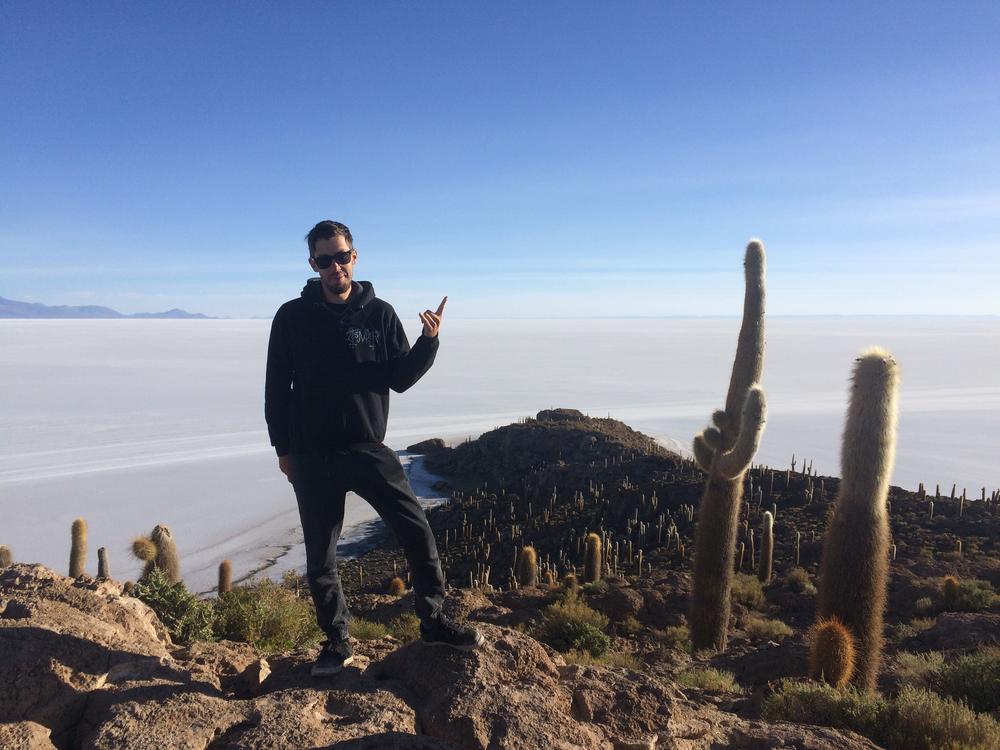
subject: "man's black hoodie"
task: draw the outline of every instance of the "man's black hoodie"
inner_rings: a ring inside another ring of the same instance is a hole
[[[401,393],[415,383],[433,364],[439,339],[421,335],[411,350],[404,329],[391,305],[375,296],[372,285],[367,281],[356,282],[346,304],[338,305],[325,302],[319,278],[308,279],[300,297],[282,304],[273,318],[268,348],[265,389],[265,417],[271,442],[279,456],[295,453],[312,453],[343,448],[356,443],[384,441],[389,403],[389,388]]]

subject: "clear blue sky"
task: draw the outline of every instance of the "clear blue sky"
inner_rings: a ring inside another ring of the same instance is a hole
[[[360,255],[355,278],[369,279],[406,319],[448,294],[454,317],[736,314],[741,307],[741,248],[754,235],[768,244],[770,314],[1000,314],[1000,3],[924,3],[410,2],[103,2],[0,2],[0,296],[56,304],[105,304],[129,313],[178,307],[220,316],[268,316],[310,276],[302,236],[317,219],[334,218],[351,225]]]

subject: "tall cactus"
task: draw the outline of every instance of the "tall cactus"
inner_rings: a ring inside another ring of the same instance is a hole
[[[228,593],[232,590],[232,564],[230,560],[224,559],[219,565],[217,579],[217,593],[220,597]]]
[[[758,570],[758,580],[765,584],[771,580],[772,574],[774,541],[773,534],[774,517],[770,511],[764,512],[764,526],[761,545],[761,553]]]
[[[105,547],[100,547],[98,550],[98,579],[104,579],[106,580],[111,578],[109,563],[108,552]]]
[[[755,239],[747,245],[744,264],[746,284],[743,317],[725,408],[713,414],[714,427],[709,427],[694,439],[693,449],[696,460],[709,476],[698,511],[690,625],[692,648],[697,649],[725,649],[731,606],[731,592],[740,503],[742,497],[744,476],[757,449],[766,419],[766,401],[764,391],[759,385],[764,353],[765,253],[763,244]]]
[[[595,533],[589,533],[586,538],[586,545],[584,565],[584,582],[589,583],[596,583],[601,579],[602,569],[602,545],[600,536]]]
[[[87,523],[83,518],[79,518],[73,521],[71,529],[71,550],[69,566],[69,577],[76,578],[85,575],[85,568],[87,549]]]
[[[0,568],[8,567],[13,564],[13,557],[11,549],[6,545],[0,545]]]
[[[538,580],[538,575],[537,554],[535,548],[529,545],[522,548],[516,561],[516,576],[519,587],[532,587],[537,586]]]
[[[817,606],[819,619],[837,618],[852,632],[856,647],[856,666],[852,682],[862,690],[873,690],[876,686],[883,642],[883,622],[888,574],[890,537],[887,501],[890,475],[894,464],[898,405],[898,367],[891,354],[874,347],[862,353],[855,365],[850,400],[842,442],[842,477],[825,536]]]

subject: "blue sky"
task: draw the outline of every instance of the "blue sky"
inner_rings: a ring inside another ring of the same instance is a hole
[[[760,235],[768,246],[770,314],[1000,314],[1000,4],[990,3],[342,2],[310,3],[0,2],[0,296],[56,304],[105,304],[129,313],[178,307],[220,316],[268,316],[310,276],[302,237],[317,219],[334,218],[351,225],[359,252],[356,278],[370,279],[405,319],[449,294],[448,314],[457,317],[724,315],[738,313],[742,302],[741,254],[747,238]]]

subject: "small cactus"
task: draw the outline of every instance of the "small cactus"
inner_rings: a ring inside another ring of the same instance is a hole
[[[960,583],[958,578],[952,574],[944,577],[942,584],[942,591],[945,604],[948,608],[952,608],[956,606],[958,602],[960,594]]]
[[[107,549],[101,546],[98,550],[98,579],[108,580],[111,578],[108,555]]]
[[[587,583],[595,583],[599,581],[601,577],[602,565],[602,549],[600,536],[595,533],[589,533],[586,538],[586,548],[584,568],[584,581]]]
[[[520,587],[532,587],[537,586],[538,578],[537,554],[535,548],[529,545],[522,548],[518,556],[516,563],[516,577]]]
[[[230,560],[226,559],[219,564],[218,571],[218,578],[217,591],[218,597],[228,593],[232,590],[232,565]]]
[[[837,688],[845,687],[852,677],[855,669],[855,649],[853,635],[836,617],[816,622],[807,633],[807,641],[809,645],[809,660],[810,676],[814,679],[821,680]]]
[[[79,518],[73,521],[71,532],[71,550],[69,566],[69,577],[76,578],[85,575],[85,568],[87,549],[87,523],[83,518]]]
[[[0,568],[8,567],[13,564],[13,557],[11,549],[6,545],[0,545]]]
[[[393,596],[400,597],[406,592],[406,585],[402,578],[395,576],[390,581],[388,588],[388,593]]]

